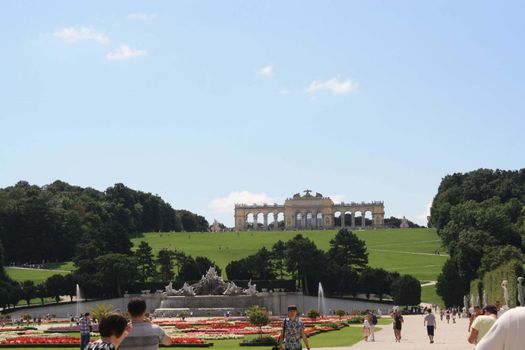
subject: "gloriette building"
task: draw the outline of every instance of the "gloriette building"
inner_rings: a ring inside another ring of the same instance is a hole
[[[297,229],[332,229],[337,227],[364,228],[373,228],[382,227],[384,223],[384,202],[380,201],[364,202],[355,202],[335,204],[332,199],[319,193],[312,195],[310,190],[305,190],[302,196],[299,192],[285,200],[284,204],[265,204],[261,205],[235,204],[235,229],[239,231],[249,229],[275,230],[280,229],[292,230]],[[357,220],[359,225],[355,226]]]

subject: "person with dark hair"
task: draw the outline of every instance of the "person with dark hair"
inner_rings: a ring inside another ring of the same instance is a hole
[[[427,328],[427,334],[429,338],[431,344],[434,343],[434,333],[437,325],[436,324],[436,319],[434,315],[431,308],[426,309],[428,313],[425,317],[424,320],[424,324]]]
[[[88,312],[83,315],[82,316],[79,321],[80,335],[81,337],[80,350],[84,350],[87,345],[90,341],[91,326],[90,313]]]
[[[493,325],[497,319],[497,315],[498,311],[496,305],[488,305],[483,308],[483,311],[481,315],[478,315],[472,323],[470,333],[468,338],[468,342],[472,344],[477,344],[483,338]]]
[[[125,317],[119,314],[113,313],[102,317],[99,324],[99,331],[101,338],[98,342],[88,343],[87,350],[116,350],[129,333],[131,329],[131,327]]]
[[[130,314],[131,318],[132,329],[130,333],[122,343],[119,349],[128,350],[157,350],[160,343],[167,346],[171,344],[171,339],[162,328],[157,325],[152,324],[150,319],[146,317],[147,307],[145,300],[141,298],[131,298],[128,303],[128,313]]]
[[[310,350],[308,339],[304,331],[304,324],[297,315],[297,307],[294,305],[290,305],[288,308],[288,317],[283,322],[282,331],[279,337],[278,342],[284,344],[284,350],[298,350],[302,349],[301,342],[301,337],[307,349]]]

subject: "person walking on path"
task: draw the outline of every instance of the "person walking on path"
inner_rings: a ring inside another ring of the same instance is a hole
[[[122,342],[119,349],[126,350],[157,350],[160,344],[167,346],[171,344],[171,339],[162,328],[157,325],[152,324],[150,319],[146,317],[147,308],[146,303],[143,298],[131,298],[128,304],[128,312],[131,317],[132,328],[128,336]]]
[[[369,341],[375,342],[375,326],[377,325],[378,321],[377,317],[373,311],[369,314],[370,332]]]
[[[289,350],[302,350],[301,342],[301,338],[302,339],[307,349],[310,350],[309,342],[306,335],[304,331],[304,324],[297,315],[297,307],[294,305],[290,305],[288,308],[288,316],[283,322],[282,331],[279,337],[278,342],[281,344],[284,344],[284,349],[281,345],[280,349]]]
[[[396,342],[400,342],[401,341],[401,337],[402,323],[404,322],[403,317],[400,312],[399,310],[395,310],[392,314],[392,317],[394,321],[393,324],[393,328],[396,341]]]
[[[471,326],[470,335],[469,333],[468,342],[472,344],[478,344],[485,335],[496,321],[497,317],[497,309],[495,305],[487,305],[483,310],[483,314],[476,317]]]
[[[517,307],[507,311],[500,317],[496,321],[487,333],[476,346],[474,350],[522,350],[525,343],[525,307]]]
[[[432,314],[432,309],[427,309],[428,313],[424,318],[424,324],[427,328],[427,334],[429,338],[431,344],[434,343],[434,333],[437,325],[436,323],[436,319],[434,314]]]
[[[128,323],[125,317],[119,314],[111,314],[102,317],[99,323],[99,331],[101,339],[95,342],[87,344],[87,350],[116,350],[124,339],[129,334],[131,327]]]
[[[468,332],[472,331],[471,330],[471,327],[474,321],[478,316],[483,314],[482,309],[481,310],[480,306],[474,306],[474,309],[472,314],[470,317],[469,325],[468,328]]]
[[[80,346],[80,350],[84,350],[90,341],[91,326],[90,313],[86,313],[80,318],[79,323],[80,333],[81,339]]]
[[[364,318],[363,327],[363,336],[365,341],[368,341],[368,339],[370,335],[370,324],[369,317],[367,314]]]

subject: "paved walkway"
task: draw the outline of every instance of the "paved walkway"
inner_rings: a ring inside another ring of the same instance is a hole
[[[437,320],[437,326],[434,344],[430,344],[426,332],[426,327],[423,326],[423,315],[416,316],[404,316],[404,321],[403,326],[401,343],[396,343],[394,337],[391,325],[382,326],[382,330],[375,334],[376,342],[366,342],[362,341],[350,347],[326,348],[314,348],[317,350],[380,350],[425,350],[429,349],[438,350],[471,350],[475,347],[467,342],[467,337],[468,319],[457,319],[455,325],[452,321],[448,324],[444,321]]]

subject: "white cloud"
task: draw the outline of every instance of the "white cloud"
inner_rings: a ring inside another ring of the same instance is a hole
[[[69,43],[75,43],[83,40],[94,41],[100,44],[105,45],[109,43],[109,38],[105,34],[98,32],[94,29],[90,27],[66,27],[55,30],[53,36],[62,40]]]
[[[314,93],[325,90],[330,92],[336,95],[342,95],[348,93],[357,91],[357,84],[350,80],[341,80],[340,77],[334,77],[334,78],[321,82],[314,81],[310,83],[306,90],[310,93]]]
[[[135,57],[144,56],[148,54],[145,50],[141,50],[133,49],[126,45],[122,45],[117,48],[107,53],[106,58],[110,61],[126,60]]]
[[[149,13],[137,12],[135,13],[131,13],[127,15],[127,18],[131,20],[148,21],[150,21],[156,18],[158,14],[154,13]]]
[[[431,215],[431,210],[432,202],[429,202],[426,207],[425,211],[419,215],[418,214],[417,221],[420,225],[424,225],[426,226],[428,222],[427,218]]]
[[[343,199],[347,196],[343,195],[332,195],[327,197],[330,197],[332,199],[335,204],[338,204],[345,200]]]
[[[212,200],[209,204],[209,210],[217,214],[226,213],[233,215],[234,209],[235,204],[262,204],[266,203],[268,204],[272,204],[276,201],[263,192],[257,193],[246,191],[241,191],[239,192],[232,192],[228,195],[224,197],[219,197]]]
[[[263,67],[262,66],[259,70],[258,68],[258,73],[259,75],[268,77],[273,75],[273,69],[272,65],[267,65]]]

